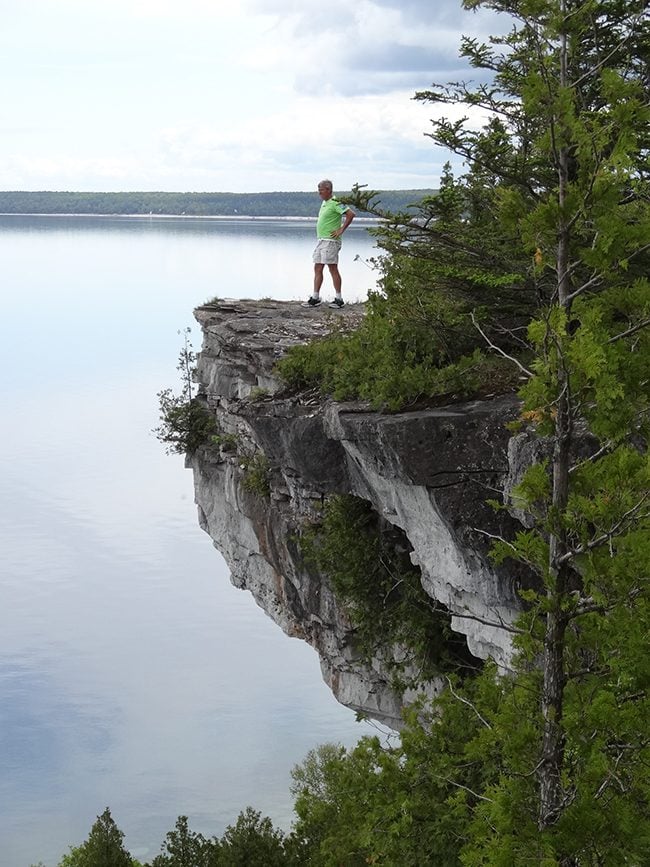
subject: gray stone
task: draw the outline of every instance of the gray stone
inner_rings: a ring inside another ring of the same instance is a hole
[[[518,415],[519,406],[515,395],[391,414],[372,411],[366,404],[323,401],[312,395],[286,395],[273,366],[289,347],[327,335],[334,322],[355,326],[363,315],[363,305],[351,305],[333,315],[289,302],[226,300],[194,311],[204,335],[197,371],[199,387],[221,430],[237,436],[236,452],[204,447],[187,459],[193,470],[200,522],[228,563],[234,585],[250,591],[258,603],[287,634],[307,640],[319,653],[323,676],[340,702],[398,728],[403,704],[411,698],[394,692],[388,662],[400,649],[386,647],[383,656],[365,663],[354,649],[354,631],[326,578],[304,564],[294,538],[302,523],[317,520],[319,506],[331,493],[348,493],[366,499],[383,519],[402,530],[410,545],[412,562],[420,567],[424,591],[452,613],[452,629],[465,636],[471,654],[507,667],[512,651],[510,626],[522,608],[516,591],[533,580],[518,566],[495,567],[487,556],[492,536],[511,536],[520,525],[506,510],[495,511],[485,500],[501,498],[505,486],[510,493],[530,455],[511,439],[504,424]],[[262,452],[269,461],[271,496],[261,497],[244,489],[245,465],[240,456]],[[426,685],[429,695],[441,690],[443,678]],[[262,388],[261,399],[250,399]]]

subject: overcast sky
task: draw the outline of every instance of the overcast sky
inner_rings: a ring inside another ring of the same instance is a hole
[[[0,81],[0,189],[226,191],[312,190],[321,177],[331,177],[339,190],[358,182],[375,189],[436,187],[442,165],[449,156],[424,135],[437,108],[412,101],[413,94],[437,81],[473,77],[457,57],[460,35],[495,33],[501,24],[487,13],[465,13],[456,0],[215,0],[0,0]]]

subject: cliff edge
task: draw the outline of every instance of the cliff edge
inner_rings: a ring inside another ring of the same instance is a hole
[[[223,300],[195,310],[204,338],[196,369],[201,398],[217,422],[219,437],[187,458],[193,473],[200,524],[226,559],[234,586],[249,590],[262,608],[289,635],[308,641],[319,654],[324,678],[341,703],[399,728],[402,708],[413,696],[396,688],[389,663],[400,649],[387,647],[370,661],[358,652],[349,615],[335,595],[328,577],[306,562],[296,541],[303,526],[318,521],[324,500],[332,494],[349,494],[368,502],[380,520],[399,529],[415,566],[419,567],[422,587],[438,608],[449,612],[451,629],[464,637],[469,653],[479,660],[491,658],[505,668],[512,653],[509,626],[522,608],[517,592],[526,576],[489,562],[490,535],[511,536],[520,525],[508,511],[496,511],[485,502],[507,493],[520,474],[520,457],[527,458],[525,437],[512,437],[504,425],[519,413],[515,395],[389,414],[373,411],[364,403],[338,403],[312,394],[286,394],[273,368],[291,346],[325,336],[341,319],[353,326],[363,315],[363,305],[349,305],[341,311],[303,308],[298,302]],[[443,672],[424,686],[429,695],[438,691],[444,682]],[[263,484],[251,484],[252,465],[263,467]]]

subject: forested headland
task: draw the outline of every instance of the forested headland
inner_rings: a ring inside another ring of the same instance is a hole
[[[530,463],[511,492],[475,488],[496,510],[512,509],[522,515],[521,531],[501,537],[479,528],[491,542],[491,557],[535,578],[520,594],[525,610],[513,625],[503,623],[497,609],[479,622],[511,633],[514,652],[507,672],[489,662],[475,671],[442,669],[448,686],[432,704],[413,704],[396,746],[366,737],[351,749],[324,744],[292,772],[295,820],[287,836],[249,810],[219,838],[207,840],[189,829],[182,815],[151,867],[183,867],[187,864],[421,867],[425,863],[449,867],[612,867],[650,864],[650,452],[650,106],[648,100],[649,0],[464,0],[463,6],[500,12],[505,36],[462,39],[461,56],[484,76],[475,84],[452,81],[415,95],[436,110],[429,137],[463,161],[468,171],[459,178],[447,166],[437,195],[421,196],[416,218],[390,213],[387,199],[364,190],[352,191],[357,208],[383,218],[373,231],[381,249],[379,290],[370,296],[361,326],[294,349],[279,365],[288,386],[344,400],[362,398],[381,411],[410,410],[423,400],[446,401],[516,388],[522,411],[509,429],[529,451]],[[366,602],[372,573],[364,556],[378,547],[341,544],[341,527],[354,528],[347,513],[334,525],[331,502],[324,504],[318,552],[323,571],[345,568],[339,591],[360,634],[374,639],[385,623]],[[92,859],[108,839],[118,852],[123,841],[107,810],[86,841],[65,856],[59,867],[97,867],[108,862]],[[480,130],[466,117],[458,121],[439,116],[438,107],[479,108],[488,117]],[[379,599],[385,619],[404,581],[378,556],[393,581]],[[419,650],[413,619],[403,631]],[[126,850],[109,863],[134,865]],[[399,616],[412,618],[413,605],[403,605]],[[292,193],[306,196],[313,216],[315,195]]]
[[[314,217],[320,201],[316,190],[309,192],[270,192],[248,193],[214,192],[85,192],[63,191],[0,191],[0,214],[167,215],[251,217]],[[382,192],[379,196],[383,207],[391,211],[408,211],[425,196],[431,194],[433,190],[394,190]],[[337,197],[342,199],[351,193],[336,191]]]

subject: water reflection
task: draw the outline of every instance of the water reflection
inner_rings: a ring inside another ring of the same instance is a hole
[[[156,391],[175,382],[180,328],[191,322],[191,309],[210,295],[302,297],[309,274],[313,227],[219,226],[198,221],[128,221],[0,217],[0,253],[3,263],[4,339],[0,348],[3,423],[0,428],[0,541],[3,553],[0,581],[0,866],[18,867],[42,860],[51,867],[71,844],[84,840],[96,815],[109,805],[134,855],[152,857],[179,813],[189,814],[192,828],[216,834],[248,803],[282,823],[290,820],[289,769],[323,739],[352,743],[361,733],[351,713],[337,704],[321,680],[315,652],[297,640],[287,639],[246,594],[231,587],[224,562],[197,525],[191,478],[181,459],[167,457],[150,432],[157,422]],[[361,231],[348,242],[350,254],[372,255],[372,242]],[[360,295],[366,293],[371,272],[358,262]]]

